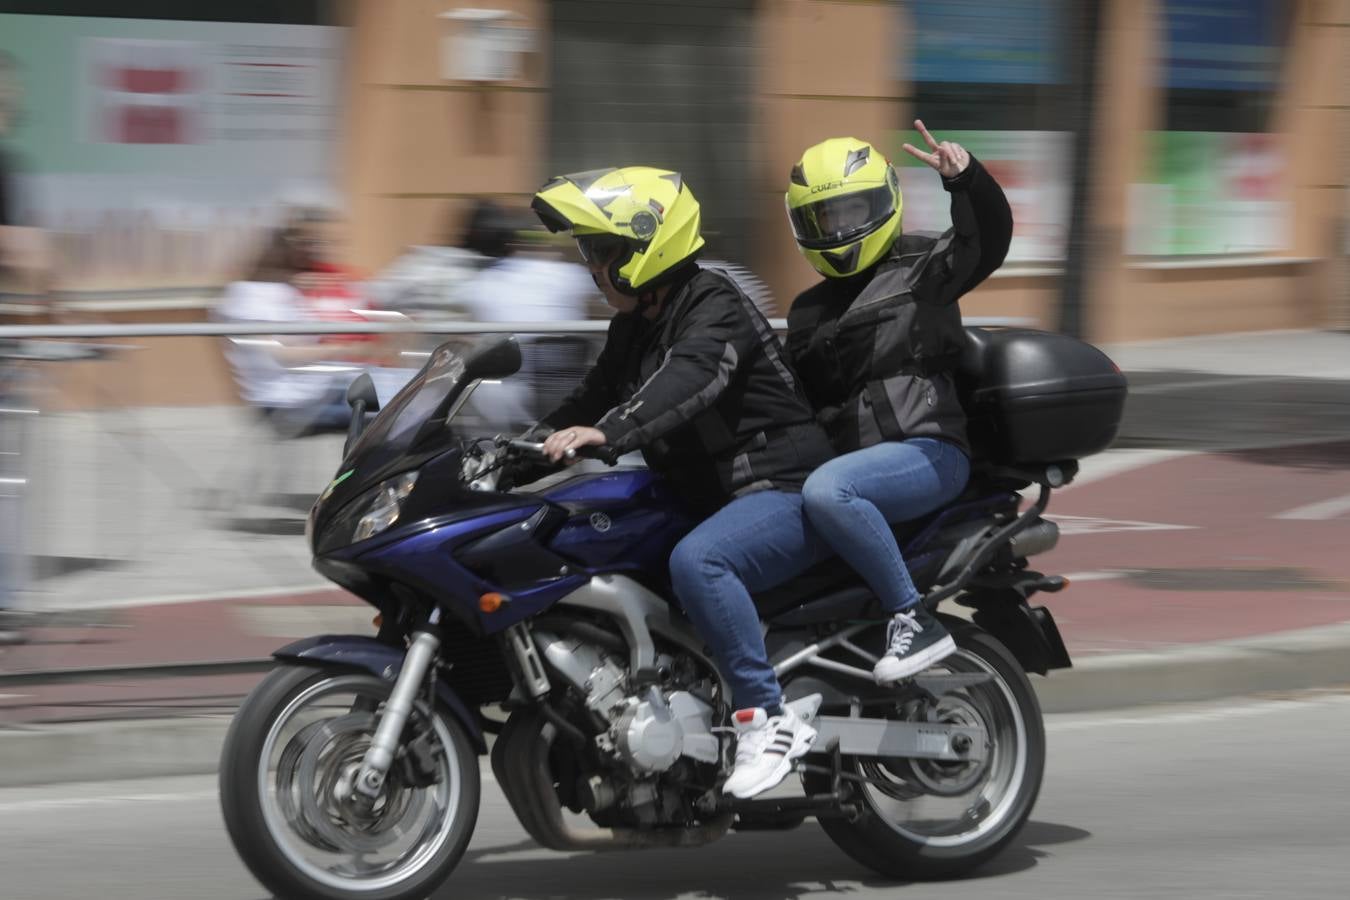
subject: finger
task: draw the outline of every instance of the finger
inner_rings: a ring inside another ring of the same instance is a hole
[[[937,159],[935,155],[922,151],[910,144],[905,143],[902,148],[911,155],[929,165],[936,167],[937,163]]]
[[[930,148],[934,150],[938,149],[938,144],[925,126],[922,120],[916,119],[914,123],[916,128],[924,138]]]

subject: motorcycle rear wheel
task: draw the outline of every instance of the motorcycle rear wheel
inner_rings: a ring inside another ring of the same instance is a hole
[[[1014,840],[1031,813],[1042,782],[1046,752],[1044,725],[1038,700],[1022,668],[1000,642],[981,629],[958,620],[945,619],[959,650],[933,669],[962,673],[985,673],[991,680],[939,698],[935,718],[954,724],[979,724],[990,736],[984,763],[955,765],[919,760],[878,760],[844,756],[843,770],[872,779],[869,785],[854,785],[854,801],[861,812],[853,822],[842,818],[820,819],[821,828],[850,857],[884,876],[908,880],[942,879],[967,874],[998,855]],[[807,793],[829,793],[831,776],[815,773],[802,774]],[[863,714],[880,715],[888,711],[867,709]],[[924,812],[936,807],[943,812]]]

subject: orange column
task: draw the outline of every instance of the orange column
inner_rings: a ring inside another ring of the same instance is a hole
[[[474,197],[488,196],[525,201],[544,178],[541,170],[546,148],[548,10],[543,0],[493,0],[481,3],[453,3],[446,0],[348,0],[347,15],[350,28],[342,179],[351,220],[351,257],[356,264],[370,270],[386,264],[410,244],[430,241],[454,228],[461,213]],[[454,28],[439,15],[460,7],[487,7],[515,12],[533,32],[535,44],[518,79],[501,82],[453,82],[441,77],[442,39]]]

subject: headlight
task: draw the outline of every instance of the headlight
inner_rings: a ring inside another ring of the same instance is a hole
[[[363,513],[358,521],[352,537],[353,543],[365,540],[386,530],[397,521],[404,501],[410,494],[418,479],[418,473],[414,471],[400,475],[382,482],[373,492],[373,496],[367,504]]]

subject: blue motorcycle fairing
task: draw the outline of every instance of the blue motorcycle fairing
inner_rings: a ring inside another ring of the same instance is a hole
[[[668,580],[669,556],[675,545],[698,521],[693,515],[683,509],[679,497],[662,478],[646,469],[628,469],[612,472],[578,476],[541,493],[549,502],[561,505],[569,512],[568,519],[547,542],[548,549],[593,571],[641,570],[663,583]]]
[[[404,660],[403,649],[391,646],[368,636],[352,635],[319,635],[294,642],[273,652],[273,657],[279,660],[321,667],[338,667],[359,669],[391,683],[396,679]],[[449,686],[438,679],[436,685],[437,696],[465,728],[478,753],[486,753],[486,744],[477,717]]]
[[[478,599],[488,592],[500,592],[498,587],[474,574],[455,558],[454,550],[468,541],[507,528],[528,524],[542,504],[537,501],[532,505],[454,522],[443,527],[405,536],[401,539],[363,552],[353,561],[359,569],[405,584],[432,599],[466,625],[482,635],[496,633],[549,607],[587,581],[593,574],[584,568],[525,589],[509,591],[507,604],[494,613],[482,613]]]

